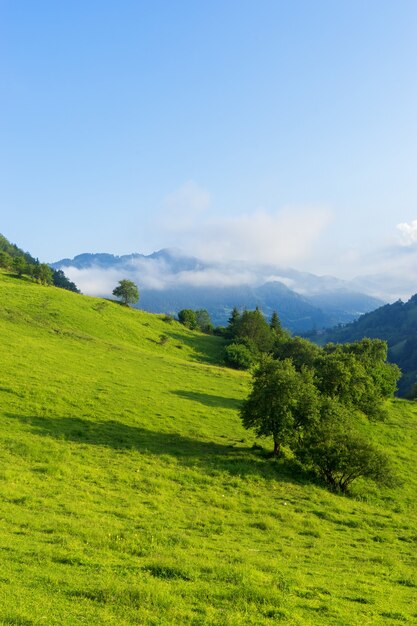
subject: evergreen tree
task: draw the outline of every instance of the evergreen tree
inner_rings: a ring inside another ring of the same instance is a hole
[[[240,317],[240,313],[237,307],[235,306],[232,310],[231,314],[228,320],[228,322],[227,333],[230,338],[234,338],[236,333],[236,331]]]
[[[279,317],[276,311],[273,311],[270,322],[270,327],[273,332],[278,335],[281,334],[282,330],[281,321],[280,323]]]

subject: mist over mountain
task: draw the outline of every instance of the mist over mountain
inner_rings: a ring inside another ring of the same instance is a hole
[[[268,318],[276,309],[284,326],[295,332],[301,332],[316,328],[323,328],[352,321],[362,314],[380,306],[384,302],[356,290],[350,283],[331,276],[320,276],[287,268],[236,261],[228,263],[206,262],[175,249],[163,249],[148,255],[136,253],[120,256],[104,253],[83,253],[71,259],[63,259],[51,264],[55,269],[63,269],[85,294],[108,297],[120,279],[127,278],[138,284],[140,291],[139,307],[150,312],[175,314],[183,308],[207,308],[215,325],[225,325],[233,307],[252,309],[258,306]]]

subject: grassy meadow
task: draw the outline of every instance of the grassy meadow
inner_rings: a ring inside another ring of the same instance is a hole
[[[382,424],[369,424],[369,435],[393,455],[395,469],[401,481],[396,488],[378,490],[371,485],[357,482],[349,496],[335,495],[294,468],[290,459],[273,460],[267,454],[272,442],[257,440],[241,426],[237,410],[249,387],[250,375],[220,366],[224,340],[190,331],[176,323],[104,300],[77,295],[51,287],[44,287],[0,273],[0,328],[1,350],[0,403],[0,624],[9,625],[211,625],[352,625],[417,623],[417,527],[416,494],[417,404],[396,400],[388,404],[388,419]]]

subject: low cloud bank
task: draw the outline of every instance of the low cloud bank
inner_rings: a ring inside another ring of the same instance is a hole
[[[119,267],[105,269],[94,265],[84,269],[73,267],[64,267],[65,273],[79,288],[84,293],[89,295],[109,297],[120,279],[127,278],[138,284],[139,288],[145,290],[163,290],[184,287],[230,287],[244,285],[254,285],[264,282],[264,275],[254,270],[242,268],[211,266],[187,270],[173,271],[168,262],[162,259],[140,259]]]
[[[177,258],[148,258],[132,259],[124,264],[105,269],[96,265],[81,269],[73,266],[63,268],[66,274],[80,289],[83,293],[96,296],[109,297],[121,278],[128,278],[137,284],[142,291],[151,290],[158,291],[185,288],[227,288],[243,286],[258,286],[264,283],[277,281],[299,293],[305,295],[340,289],[363,292],[386,301],[405,300],[417,292],[417,244],[412,246],[391,246],[370,254],[355,256],[352,268],[360,267],[364,270],[352,280],[341,280],[327,276],[320,277],[274,266],[270,264],[253,264],[245,262],[220,263],[216,262],[208,263],[178,256],[180,267],[176,267]],[[180,263],[184,259],[189,260],[191,267],[184,270]]]

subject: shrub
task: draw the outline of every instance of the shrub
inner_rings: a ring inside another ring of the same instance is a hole
[[[242,344],[232,343],[225,348],[225,360],[226,364],[237,369],[249,369],[254,363],[254,357],[250,349],[246,346]]]
[[[178,320],[186,327],[193,330],[198,328],[196,313],[191,309],[182,309],[178,314]]]

